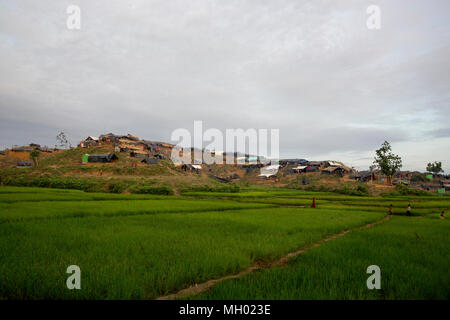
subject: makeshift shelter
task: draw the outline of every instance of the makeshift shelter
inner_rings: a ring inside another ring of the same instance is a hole
[[[104,162],[102,163],[109,162],[113,162],[111,161],[116,160],[119,158],[113,153],[109,153],[105,154],[90,154],[88,157],[88,162]]]
[[[291,164],[292,165],[305,165],[309,162],[305,159],[283,159],[279,160],[279,163],[284,166],[285,165]]]
[[[17,164],[17,166],[22,167],[27,167],[32,166],[32,163],[30,162],[18,161]]]
[[[322,174],[337,175],[343,176],[344,175],[346,171],[343,168],[339,167],[330,166],[326,168],[325,167],[322,171]]]
[[[141,161],[143,163],[150,164],[148,165],[153,164],[158,164],[158,159],[154,158],[146,158]]]
[[[231,182],[232,179],[229,177],[224,178],[222,177],[212,175],[210,176],[211,178],[223,183],[227,183]]]
[[[182,170],[187,171],[192,171],[198,173],[200,173],[200,169],[201,171],[202,169],[201,165],[195,164],[183,164],[181,167]]]
[[[264,171],[277,171],[280,167],[282,165],[277,164],[275,165],[270,165],[262,168],[261,170]]]
[[[275,173],[272,173],[268,172],[266,173],[262,173],[258,175],[258,178],[268,179],[271,178],[275,178],[277,177]]]
[[[305,172],[305,169],[308,167],[306,166],[298,166],[296,167],[291,169],[293,172],[298,173]]]
[[[52,153],[52,150],[46,146],[40,148],[39,149],[41,152]]]
[[[134,150],[130,152],[130,156],[132,157],[139,158],[146,158],[148,157],[148,153],[144,151],[136,150]]]
[[[315,172],[319,171],[319,167],[318,166],[314,166],[311,165],[307,166],[304,170],[304,172]]]
[[[136,136],[130,134],[126,134],[128,135],[122,136],[122,138],[134,141],[139,141],[139,138]]]
[[[450,191],[450,180],[441,180],[440,183],[441,187],[448,191],[449,189]]]
[[[279,163],[275,165],[270,165],[266,167],[262,167],[261,170],[260,175],[258,175],[258,177],[263,178],[277,177],[276,176],[280,167]]]
[[[318,167],[324,164],[323,163],[322,161],[308,161],[307,165],[310,166],[314,167]]]
[[[247,156],[246,162],[253,162],[255,163],[260,159],[256,156],[249,156],[248,158]]]
[[[250,169],[250,170],[259,168],[263,167],[263,165],[259,163],[255,164],[248,164],[242,165],[242,168],[245,169]]]
[[[325,166],[339,167],[343,167],[345,165],[341,162],[335,161],[333,161],[327,160],[329,161],[324,161],[321,163]]]
[[[350,177],[358,181],[365,182],[372,181],[376,180],[376,176],[374,172],[368,171],[362,171],[355,173]]]
[[[236,163],[239,164],[245,164],[246,162],[246,160],[247,158],[243,156],[241,157],[237,157],[236,159]]]
[[[11,148],[11,151],[14,152],[30,152],[34,150],[34,148],[32,147],[27,146],[24,146],[20,147],[15,147]]]
[[[6,151],[6,155],[9,157],[14,158],[21,161],[26,161],[31,159],[30,154],[32,150],[33,152],[33,148],[29,147],[14,147],[10,149],[7,149]]]
[[[154,156],[154,157],[158,159],[163,160],[168,159],[162,154],[157,153],[152,155]]]
[[[84,148],[86,148],[92,146],[97,145],[99,141],[99,138],[91,136],[88,136],[87,138],[79,143],[79,147]]]
[[[99,136],[99,140],[105,142],[118,142],[120,136],[118,136],[112,133],[107,133],[109,134],[103,134]]]

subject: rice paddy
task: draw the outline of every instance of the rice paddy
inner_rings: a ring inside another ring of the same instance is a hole
[[[342,237],[313,248],[290,260],[286,266],[267,269],[233,280],[227,280],[192,298],[199,299],[447,299],[449,290],[448,253],[449,227],[448,220],[439,219],[439,213],[450,205],[446,197],[418,197],[374,198],[285,190],[249,191],[237,193],[192,192],[177,196],[110,194],[97,194],[70,190],[10,187],[0,187],[0,299],[152,299],[179,291],[194,284],[237,273],[253,265],[272,261],[340,232],[381,220],[386,216],[389,204],[393,204],[395,215],[403,215],[407,204],[411,202],[413,217],[397,216],[372,228],[351,232]],[[364,283],[368,276],[364,269],[371,264],[379,264],[382,270],[382,290],[368,290]],[[68,265],[78,265],[81,270],[81,290],[69,290],[66,285]],[[317,208],[310,208],[312,197],[316,198]]]

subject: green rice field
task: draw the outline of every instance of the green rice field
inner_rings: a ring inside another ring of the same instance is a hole
[[[262,269],[236,279],[222,281],[208,290],[187,299],[448,299],[450,283],[449,264],[449,219],[440,219],[439,214],[450,206],[450,198],[436,196],[362,197],[291,190],[244,191],[239,193],[191,192],[178,196],[87,193],[72,190],[14,187],[0,187],[0,299],[153,299],[177,292],[192,285],[234,274],[255,265],[276,261],[289,253],[314,244],[323,239],[350,229],[354,230],[343,236],[324,243],[288,260],[286,265]],[[380,265],[382,275],[381,290],[369,290],[366,286],[368,265]],[[67,269],[72,264],[81,268],[81,290],[69,290],[66,285]],[[357,228],[386,218],[390,203],[394,209],[394,217],[369,228]],[[412,207],[412,217],[404,216],[408,202]],[[316,208],[310,208],[313,196],[316,200]]]

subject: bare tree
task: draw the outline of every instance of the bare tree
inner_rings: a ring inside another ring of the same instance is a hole
[[[72,146],[68,139],[67,138],[64,132],[60,132],[56,137],[57,144],[55,145],[58,146],[59,146],[63,148],[71,148]]]

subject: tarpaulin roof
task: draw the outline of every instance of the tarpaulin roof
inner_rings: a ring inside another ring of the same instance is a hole
[[[268,171],[273,170],[278,170],[280,166],[279,164],[275,165],[270,165],[266,167],[263,168],[263,169]]]
[[[260,173],[262,174],[258,175],[258,177],[263,177],[261,176],[267,177],[276,176],[276,174],[272,173]]]

